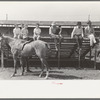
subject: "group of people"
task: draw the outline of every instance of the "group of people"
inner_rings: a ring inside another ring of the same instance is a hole
[[[96,42],[94,31],[94,30],[92,26],[92,22],[90,20],[87,22],[87,26],[84,31],[83,33],[82,23],[81,22],[77,22],[77,24],[74,28],[71,34],[71,38],[75,38],[77,43],[77,47],[80,49],[81,49],[82,45],[83,38],[86,37],[90,39],[90,46],[93,47],[93,46]],[[62,38],[62,34],[61,36],[62,30],[62,29],[60,25],[58,25],[54,22],[53,22],[50,27],[49,30],[49,35],[52,36],[50,37],[54,39],[55,47],[55,48],[58,52],[58,48],[57,46],[58,40],[61,40]],[[20,29],[18,25],[19,24],[16,24],[14,30],[13,28],[14,38],[18,39],[16,38],[20,38],[28,41],[29,38],[28,25],[24,24],[26,25],[22,24]],[[39,40],[41,35],[41,30],[39,26],[39,23],[37,23],[36,26],[33,31],[34,35],[33,33],[33,40],[36,41],[34,40]]]
[[[92,26],[92,22],[90,20],[87,22],[87,26],[85,28],[83,33],[82,23],[81,22],[77,22],[77,26],[75,27],[74,28],[71,35],[71,38],[75,38],[78,46],[78,49],[81,49],[82,45],[83,38],[85,37],[89,39],[90,39],[90,47],[92,48],[96,43],[95,34],[94,30]]]
[[[19,39],[23,39],[28,41],[29,40],[29,36],[28,25],[26,24],[22,24],[20,29],[19,25],[18,27],[19,24],[15,24],[15,28],[13,30],[14,38]],[[41,29],[39,28],[39,24],[37,22],[36,27],[33,31],[34,33],[33,38],[34,40],[38,40],[40,37]]]
[[[29,35],[28,32],[29,34],[28,29],[28,25],[24,24],[26,25],[22,24],[20,29],[19,25],[18,27],[18,24],[16,24],[14,29],[13,30],[14,38],[19,39],[23,39],[29,41]],[[60,25],[56,25],[56,24],[54,21],[51,25],[50,30],[49,28],[49,33],[52,39],[53,37],[55,44],[56,51],[57,49],[58,51],[57,42],[58,42],[57,39],[59,39],[63,36],[61,36],[62,29]],[[41,30],[39,26],[39,23],[37,23],[36,26],[33,31],[33,38],[34,42],[35,40],[39,40],[41,35]]]

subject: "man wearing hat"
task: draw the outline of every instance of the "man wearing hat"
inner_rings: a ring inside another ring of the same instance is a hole
[[[81,22],[77,22],[77,26],[75,27],[74,28],[71,34],[71,38],[75,38],[78,46],[79,48],[80,49],[81,49],[83,37],[83,29],[81,25]]]
[[[41,30],[39,26],[39,23],[37,23],[36,25],[36,29],[35,27],[33,31],[34,35],[33,33],[33,39],[35,40],[39,40],[40,38]]]
[[[62,30],[61,26],[57,26],[55,22],[54,21],[51,25],[51,27],[49,29],[49,35],[52,36],[50,37],[54,39],[56,51],[58,51],[57,43],[58,41],[57,40],[62,38],[61,34]]]
[[[90,46],[93,47],[93,46],[96,42],[94,34],[94,30],[92,26],[92,22],[89,20],[87,23],[87,27],[85,28],[85,32],[86,38],[87,36],[90,40]]]

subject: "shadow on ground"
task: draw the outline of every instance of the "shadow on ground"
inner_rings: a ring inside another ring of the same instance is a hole
[[[67,75],[61,75],[53,74],[48,76],[51,78],[61,79],[65,80],[63,79],[82,79],[82,77],[78,77],[70,75],[69,76]]]
[[[63,73],[62,71],[50,71],[48,79],[63,79],[63,80],[66,80],[66,79],[82,79],[82,77],[77,77],[72,75],[60,75],[61,73]],[[27,73],[25,74],[26,77],[28,75],[28,76],[32,76],[33,75],[33,76],[37,76],[38,77],[41,71],[34,71],[32,73]],[[42,77],[45,77],[46,74],[45,72],[43,74]],[[59,73],[60,73],[60,74]],[[59,75],[58,74],[59,74]]]

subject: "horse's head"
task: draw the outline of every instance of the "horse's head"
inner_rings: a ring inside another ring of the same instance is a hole
[[[6,45],[6,42],[4,38],[4,36],[1,32],[0,35],[0,48],[2,48],[5,43]]]
[[[4,35],[5,34],[0,33],[0,41],[3,39]]]
[[[4,34],[0,33],[0,42],[6,42],[6,39]]]
[[[9,44],[12,40],[12,38],[8,36],[3,35],[5,34],[0,33],[0,40],[1,46],[5,45],[9,47]]]
[[[5,43],[6,41],[5,37],[4,39],[4,34],[0,33],[0,42]]]

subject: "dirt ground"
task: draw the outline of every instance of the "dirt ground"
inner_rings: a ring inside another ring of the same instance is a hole
[[[68,68],[69,67],[62,68],[59,70],[58,68],[52,67],[54,68],[51,68],[49,76],[47,80],[92,80],[90,79],[95,80],[99,80],[100,78],[100,70],[96,70],[87,68],[82,69]],[[32,72],[30,73],[28,72],[24,74],[26,75],[22,76],[21,75],[21,71],[20,67],[17,71],[18,72],[15,77],[11,77],[12,73],[13,75],[14,68],[10,68],[12,67],[8,68],[0,68],[0,80],[44,80],[45,72],[42,77],[43,78],[40,78],[38,77],[40,73],[41,69],[39,68],[35,69],[37,68],[32,67],[30,68]]]

